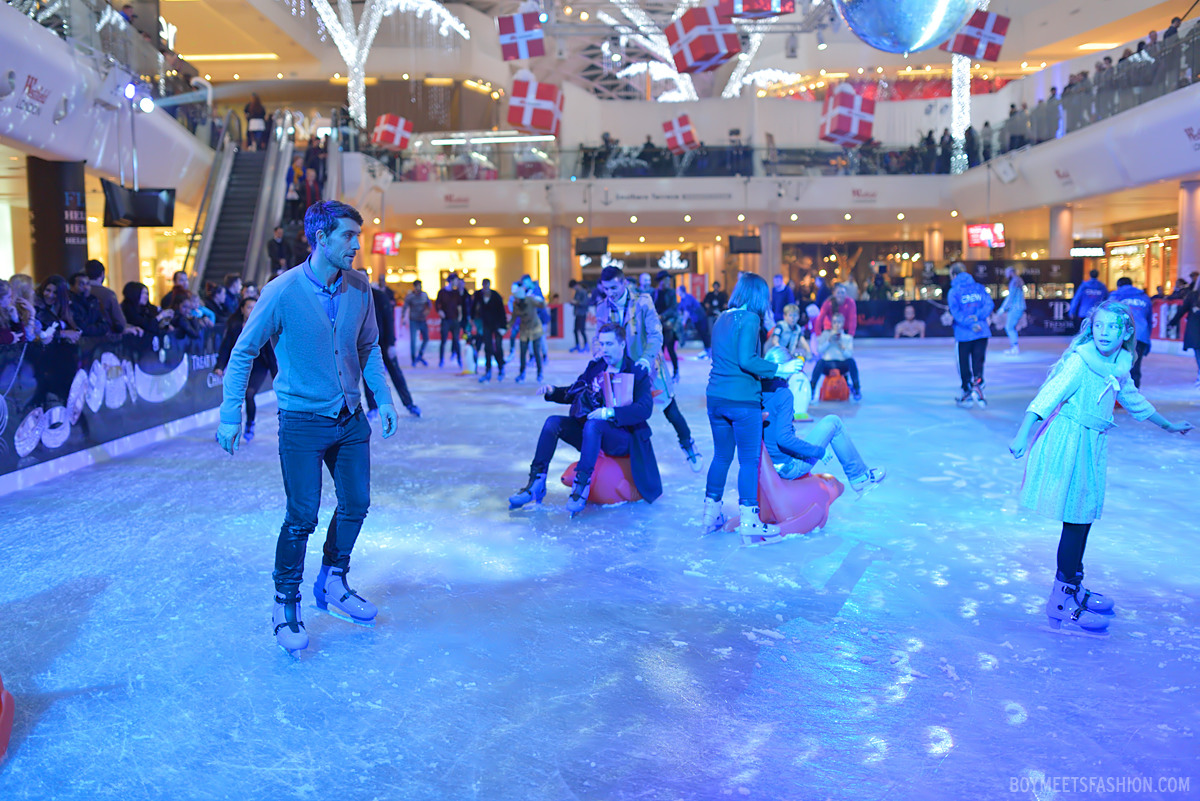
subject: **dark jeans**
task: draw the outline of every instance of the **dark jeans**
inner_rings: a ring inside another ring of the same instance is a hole
[[[370,486],[370,461],[369,442],[371,430],[361,409],[350,412],[344,409],[337,419],[311,413],[279,410],[279,450],[287,507],[277,544],[273,577],[277,592],[286,594],[296,591],[301,583],[307,541],[317,524],[322,482],[321,469],[323,462],[333,478],[338,504],[329,524],[324,549],[323,564],[348,568],[350,556],[369,506]]]
[[[585,308],[582,314],[576,308],[574,319],[574,341],[576,349],[586,349],[588,345],[586,330],[587,324],[587,314]]]
[[[961,383],[963,392],[970,391],[972,381],[976,379],[982,381],[988,342],[988,338],[984,337],[975,340],[957,343]]]
[[[740,405],[711,397],[708,401],[708,415],[713,434],[714,452],[706,482],[706,496],[715,500],[722,498],[727,475],[736,451],[739,464],[737,480],[739,504],[743,506],[758,507],[758,469],[763,431],[761,407],[756,405]]]
[[[252,364],[251,372],[248,380],[245,398],[246,422],[248,426],[254,424],[257,410],[255,398],[266,378],[270,373],[269,368],[256,359]]]
[[[413,400],[407,386],[406,380],[396,359],[388,354],[386,349],[381,349],[384,364],[400,399],[405,408],[410,408],[413,404]],[[374,410],[378,408],[375,397],[369,386],[366,386],[366,397],[369,410]]]
[[[1057,554],[1057,567],[1059,580],[1073,582],[1074,577],[1083,575],[1082,558],[1091,524],[1077,524],[1063,522]]]
[[[547,417],[540,435],[530,471],[545,472],[548,468],[559,439],[581,451],[575,475],[585,479],[592,474],[597,459],[601,451],[610,456],[627,456],[630,452],[632,437],[630,432],[607,420],[582,419],[559,415]]]
[[[816,389],[819,382],[831,369],[837,369],[846,377],[850,387],[861,391],[858,369],[854,358],[842,360],[829,360],[819,359],[814,366],[810,384],[815,398],[816,396]]]
[[[694,327],[703,344],[705,351],[711,351],[711,333],[708,320],[705,316],[694,320]]]
[[[520,345],[520,371],[521,376],[525,373],[527,361],[527,354],[531,345],[537,369],[537,375],[540,381],[543,373],[543,356],[540,342],[535,340],[531,342],[526,340],[521,340]]]
[[[505,362],[504,357],[503,336],[497,328],[486,328],[482,335],[485,357],[485,370],[490,374],[492,361],[494,358],[498,369],[503,370]]]
[[[1141,369],[1143,359],[1150,351],[1150,344],[1139,341],[1136,341],[1135,345],[1136,353],[1133,365],[1131,369],[1130,374],[1135,386],[1140,388],[1142,374]]]
[[[678,406],[677,400],[673,398],[671,401],[663,410],[664,415],[676,431],[681,447],[692,444],[692,439],[689,427]]]
[[[429,338],[427,321],[423,320],[418,321],[410,320],[409,324],[410,330],[410,346],[411,362],[414,367],[419,357],[423,359],[423,354]],[[417,344],[418,332],[420,335],[421,342],[419,350]]]
[[[460,328],[457,320],[450,320],[446,319],[441,321],[440,331],[439,362],[443,362],[445,357],[445,350],[448,336],[450,338],[451,346],[451,353],[458,361],[461,364],[462,359],[459,342],[459,336]]]
[[[669,326],[663,326],[664,350],[672,364],[674,375],[678,375],[679,368],[676,347],[678,340],[673,327]]]

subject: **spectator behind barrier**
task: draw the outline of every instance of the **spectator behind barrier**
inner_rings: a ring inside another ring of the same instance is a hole
[[[91,285],[91,294],[97,301],[100,311],[101,319],[108,328],[110,333],[138,336],[143,335],[141,329],[128,323],[121,309],[119,301],[114,291],[104,285],[105,274],[106,270],[102,262],[93,259],[88,261],[85,267],[85,271]]]
[[[140,282],[128,282],[123,288],[122,311],[127,321],[139,327],[147,336],[158,336],[174,317],[174,311],[170,309],[160,311],[157,307],[149,302],[149,288]]]
[[[78,342],[81,334],[75,325],[69,306],[69,289],[66,281],[63,277],[55,275],[48,278],[39,286],[35,303],[37,319],[44,332],[52,332],[54,339],[73,343]]]
[[[76,327],[81,331],[83,336],[92,337],[100,337],[109,333],[109,328],[102,318],[98,300],[91,293],[91,283],[87,274],[82,271],[73,275],[70,280],[68,299],[69,308]]]

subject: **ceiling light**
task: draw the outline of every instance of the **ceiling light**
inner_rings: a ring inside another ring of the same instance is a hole
[[[827,44],[825,41],[822,29],[817,29],[817,50],[823,51],[827,48]]]
[[[844,219],[848,221],[852,219],[852,214],[850,213],[845,213],[844,215]]]
[[[1090,42],[1078,46],[1078,49],[1082,51],[1093,51],[1114,49],[1120,45],[1120,43],[1098,42]]]
[[[580,21],[585,22],[589,20],[589,15],[587,11],[581,11],[579,17]]]
[[[1022,61],[1021,64],[1021,68],[1024,69],[1028,68],[1028,62],[1026,61]]]
[[[639,238],[639,242],[644,243],[645,241],[645,236],[640,236]]]
[[[951,217],[957,217],[958,215],[958,211],[956,210],[952,210],[950,214]]]
[[[530,222],[530,218],[526,216],[522,220],[523,224],[529,224]]]
[[[415,224],[418,226],[422,226],[423,225],[423,221],[420,217],[415,220]]]
[[[235,81],[236,80],[240,80],[240,76],[238,73],[234,73],[233,77]]]
[[[555,136],[550,134],[542,134],[540,135],[532,135],[514,136],[510,135],[504,136],[473,137],[468,141],[475,144],[510,143],[551,142],[555,140]]]
[[[793,222],[798,220],[798,214],[794,213],[792,214],[791,214],[790,218]]]
[[[243,61],[274,61],[279,59],[278,55],[274,53],[234,53],[232,54],[208,54],[181,56],[180,57],[189,62],[220,62]]]
[[[682,243],[686,240],[685,239],[683,236],[678,237],[678,242]]]
[[[529,239],[528,238],[524,238],[526,239],[523,239],[523,244],[527,244],[529,243]]]
[[[722,237],[720,235],[716,235],[715,240],[715,241],[719,242],[722,241]]]
[[[204,79],[208,81],[211,81],[211,75],[206,73],[204,76]]]
[[[896,216],[897,220],[901,221],[905,219],[905,216],[903,212],[899,212]]]
[[[691,222],[691,218],[692,219],[690,214],[685,214],[683,218],[684,222]]]
[[[825,76],[826,75],[826,71],[823,67],[822,69],[820,69],[819,73],[821,76]]]
[[[375,217],[372,222],[376,225],[380,225],[381,221],[379,217]]]
[[[281,73],[277,73],[277,79],[281,79],[283,78],[283,74]]]
[[[631,215],[629,219],[630,223],[635,224],[636,224],[638,219],[635,215]]]
[[[1043,68],[1047,67],[1046,66],[1046,61],[1045,63],[1044,61],[1040,63],[1040,67]]]
[[[857,69],[857,74],[862,75],[864,72],[864,68],[860,67],[858,68]]]
[[[410,77],[408,73],[403,73],[402,76],[402,80],[409,80],[409,76]]]
[[[581,224],[584,222],[584,218],[581,216],[577,216],[576,218],[576,222],[577,224]]]
[[[471,217],[473,218],[469,218],[469,225],[475,226],[476,222],[476,218]]]
[[[882,74],[884,70],[882,66],[876,68],[876,72],[880,74]]]
[[[491,244],[490,243],[490,239],[486,238],[483,241],[485,245]]]
[[[455,243],[461,245],[463,240],[461,238],[457,238]]]
[[[911,254],[909,252],[905,252],[901,254],[901,258],[904,260],[909,260]]]
[[[978,69],[982,66],[978,63],[975,63],[974,65],[974,69]]]
[[[737,218],[739,222],[744,222],[745,220],[745,215],[743,214],[739,214]]]
[[[569,6],[564,6],[563,11],[564,15],[569,16],[573,13],[572,7],[568,5]]]

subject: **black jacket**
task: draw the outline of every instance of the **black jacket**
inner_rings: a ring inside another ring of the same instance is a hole
[[[495,330],[507,328],[507,314],[504,300],[496,290],[490,290],[487,300],[484,300],[482,291],[475,293],[473,307],[474,316],[480,323],[485,330]]]
[[[652,502],[662,495],[662,484],[651,441],[651,430],[647,422],[653,411],[652,378],[644,366],[635,363],[626,355],[620,372],[634,374],[633,402],[629,405],[616,408],[611,423],[625,429],[631,434],[630,462],[634,483],[638,491],[647,502]],[[583,419],[590,412],[604,404],[599,391],[600,374],[607,368],[604,359],[598,358],[588,363],[583,372],[570,387],[556,387],[546,397],[547,401],[571,405],[570,416]]]
[[[386,359],[388,349],[396,342],[394,318],[394,301],[391,297],[389,292],[372,285],[373,304],[378,330],[378,344]]]

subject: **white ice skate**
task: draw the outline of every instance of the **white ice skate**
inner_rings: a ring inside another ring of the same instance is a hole
[[[760,511],[758,506],[740,506],[739,534],[744,546],[754,546],[777,543],[785,538],[778,525],[764,523],[760,518]]]
[[[302,619],[300,600],[300,593],[296,592],[289,596],[282,595],[277,592],[274,597],[272,623],[278,646],[291,656],[296,657],[309,645],[309,638]]]
[[[706,535],[719,530],[723,527],[727,519],[723,512],[722,501],[705,497],[704,502],[701,534]]]
[[[1068,584],[1056,579],[1045,607],[1050,627],[1054,629],[1061,629],[1063,622],[1090,634],[1101,634],[1106,632],[1109,624],[1109,618],[1088,609],[1080,603],[1078,596],[1081,594],[1079,584]]]
[[[851,488],[855,490],[858,499],[860,499],[874,489],[883,481],[886,476],[886,468],[871,468],[865,474],[850,482]]]

